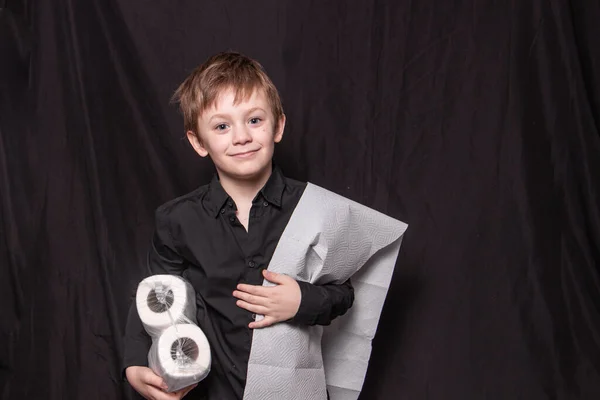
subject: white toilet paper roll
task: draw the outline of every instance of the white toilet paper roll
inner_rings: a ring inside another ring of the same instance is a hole
[[[195,292],[191,284],[181,277],[172,275],[154,275],[142,280],[138,286],[136,297],[136,303],[139,316],[142,323],[145,329],[151,337],[157,337],[167,328],[177,323],[196,323],[196,305]]]
[[[177,324],[167,329],[154,341],[150,350],[148,359],[150,368],[161,377],[168,387],[167,392],[173,392],[203,380],[210,373],[211,363],[211,355],[209,343],[203,332],[198,326],[191,324]]]

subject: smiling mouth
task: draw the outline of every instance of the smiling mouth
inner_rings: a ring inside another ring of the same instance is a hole
[[[240,153],[233,154],[232,157],[242,158],[249,157],[256,153],[259,150],[253,150],[249,151]]]

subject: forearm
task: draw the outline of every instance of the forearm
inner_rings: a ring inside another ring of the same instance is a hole
[[[301,301],[300,306],[296,315],[293,319],[294,322],[304,325],[328,325],[336,318],[345,314],[352,305],[354,301],[354,288],[349,280],[339,285],[334,284],[316,285],[305,282],[298,281],[301,292]]]
[[[123,347],[124,349],[122,370],[123,374],[127,367],[132,366],[148,366],[148,352],[151,346],[151,339],[143,327],[136,308],[135,298],[132,300],[129,311],[123,339]]]
[[[184,260],[176,251],[172,239],[168,222],[166,218],[157,212],[156,219],[156,228],[151,243],[150,249],[147,256],[147,270],[142,278],[153,275],[161,274],[182,275],[185,268],[185,264]],[[124,349],[123,360],[123,370],[130,366],[148,366],[148,352],[151,346],[152,342],[151,338],[145,330],[138,313],[135,294],[137,290],[135,286],[131,300],[123,340]]]

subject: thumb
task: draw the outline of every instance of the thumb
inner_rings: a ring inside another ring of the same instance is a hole
[[[248,325],[250,329],[258,329],[267,327],[272,325],[276,323],[277,321],[276,319],[271,316],[266,316],[261,320],[252,322]]]
[[[286,283],[287,280],[291,279],[289,276],[281,274],[266,270],[263,270],[263,276],[270,282],[277,284],[282,284]]]
[[[185,397],[191,390],[198,386],[198,384],[194,384],[184,389],[182,392],[181,398]]]
[[[168,385],[164,382],[162,378],[154,373],[151,369],[148,368],[145,372],[145,373],[142,379],[145,383],[161,389],[168,389]]]

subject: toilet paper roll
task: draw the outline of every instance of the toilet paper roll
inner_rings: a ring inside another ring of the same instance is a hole
[[[177,324],[165,330],[153,343],[148,356],[149,366],[155,373],[161,377],[168,387],[167,392],[173,392],[199,382],[207,376],[211,367],[211,355],[209,343],[203,332],[197,325],[189,324]]]
[[[196,323],[196,305],[195,292],[191,284],[181,277],[172,275],[153,275],[145,279],[139,283],[136,295],[136,300],[137,310],[141,321],[145,329],[150,336],[154,338],[160,335],[164,330],[177,323]]]

